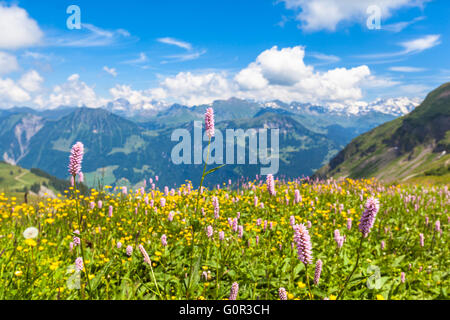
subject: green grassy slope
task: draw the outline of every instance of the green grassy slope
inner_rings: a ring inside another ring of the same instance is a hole
[[[25,189],[36,191],[34,186],[47,185],[50,190],[55,193],[59,193],[54,187],[50,186],[50,179],[39,176],[27,170],[20,167],[11,165],[0,161],[0,192],[4,192],[8,194],[13,193],[24,193]]]
[[[70,187],[70,182],[56,178],[41,170],[37,169],[33,169],[29,170],[0,161],[0,193],[4,193],[10,196],[22,197],[28,191],[37,194],[42,194],[47,193],[47,195],[52,197],[60,193],[62,193]],[[87,191],[87,187],[81,184],[80,189],[83,194]]]

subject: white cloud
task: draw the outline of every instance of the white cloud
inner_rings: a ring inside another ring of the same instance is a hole
[[[19,66],[16,57],[13,55],[3,52],[0,51],[0,74],[6,74],[15,71],[19,69]]]
[[[321,53],[311,53],[310,56],[314,58],[325,62],[322,64],[334,63],[339,62],[341,59],[338,57],[334,55],[329,55]]]
[[[0,78],[0,107],[2,108],[15,106],[18,104],[31,101],[33,93],[34,93],[42,89],[41,85],[44,80],[35,70],[32,70],[20,76],[22,77],[17,81],[9,78]],[[1,62],[1,55],[0,60]]]
[[[25,90],[15,83],[12,79],[8,78],[4,79],[0,78],[0,102],[3,108],[6,104],[6,106],[12,106],[17,103],[21,103],[26,102],[30,100],[30,96]]]
[[[114,102],[119,99],[126,99],[130,104],[129,108],[133,110],[144,109],[155,109],[168,104],[177,102],[189,106],[207,103],[220,99],[227,99],[233,95],[232,84],[224,74],[212,73],[199,74],[195,75],[190,72],[181,72],[175,76],[162,79],[159,87],[153,88],[146,90],[134,90],[128,85],[117,85],[109,90]]]
[[[109,90],[114,102],[114,100],[122,99],[126,99],[130,104],[132,109],[153,109],[154,107],[152,103],[153,98],[151,92],[147,91],[134,90],[128,85],[117,85]]]
[[[389,24],[384,24],[380,27],[384,30],[398,33],[399,32],[400,32],[409,26],[417,22],[425,19],[425,16],[419,16],[409,21],[405,21]]]
[[[372,58],[377,59],[384,58],[397,57],[406,55],[411,54],[417,54],[423,51],[431,48],[440,44],[440,35],[429,35],[418,38],[411,40],[399,43],[398,45],[403,47],[405,49],[397,52],[385,53],[379,53],[373,54],[361,55],[355,56],[361,58]]]
[[[245,98],[249,98],[270,100],[277,99],[288,102],[294,101],[304,101],[313,102],[354,99],[360,99],[362,95],[360,86],[363,80],[371,74],[368,67],[363,65],[352,69],[340,68],[332,69],[325,72],[316,72],[312,66],[306,65],[303,60],[305,55],[304,48],[299,46],[291,48],[278,49],[276,46],[261,53],[254,62],[237,74],[235,80],[239,86],[240,91],[238,95]]]
[[[157,41],[165,44],[173,45],[178,47],[183,48],[187,50],[191,50],[192,49],[192,45],[190,43],[180,40],[168,37],[163,37],[165,38],[161,38],[157,39]]]
[[[38,44],[43,36],[43,34],[35,20],[29,17],[27,11],[16,6],[6,6],[2,3],[0,3],[0,49],[15,49],[32,46]]]
[[[395,86],[401,84],[401,82],[393,80],[389,78],[377,77],[373,75],[369,75],[363,82],[363,86],[366,88],[386,88]]]
[[[297,13],[297,18],[301,23],[301,28],[308,31],[317,31],[322,30],[335,31],[338,25],[343,22],[356,22],[364,24],[369,16],[366,12],[367,8],[372,5],[377,5],[381,10],[382,22],[390,17],[394,11],[404,7],[421,6],[429,0],[338,0],[280,0],[284,2],[287,9],[295,10]]]
[[[203,51],[194,52],[190,53],[190,52],[183,54],[166,56],[165,58],[170,59],[172,59],[168,61],[167,60],[160,62],[163,64],[175,62],[180,62],[198,59],[201,56],[206,53],[206,50],[201,50]]]
[[[30,92],[36,92],[40,90],[41,88],[41,84],[43,83],[44,79],[40,76],[38,72],[34,70],[32,70],[21,76],[19,83],[21,87]]]
[[[147,58],[146,54],[141,52],[139,55],[139,57],[135,59],[125,61],[122,63],[129,64],[140,64],[148,61],[148,56]]]
[[[90,47],[109,46],[117,43],[130,42],[134,42],[138,40],[136,37],[132,37],[128,31],[123,29],[111,30],[106,30],[89,23],[81,23],[81,30],[74,32],[69,30],[59,34],[55,37],[49,38],[46,41],[48,46],[75,47]]]
[[[397,72],[419,72],[424,71],[427,69],[423,68],[414,67],[406,66],[392,66],[394,67],[390,67],[389,70]]]
[[[209,103],[216,100],[234,97],[245,99],[254,99],[260,101],[276,99],[287,102],[295,101],[317,103],[324,103],[356,101],[362,98],[362,88],[389,86],[394,85],[394,81],[372,75],[369,68],[364,65],[353,68],[336,68],[323,72],[315,71],[313,67],[304,63],[305,52],[303,47],[280,48],[276,46],[263,52],[245,68],[234,74],[230,74],[222,72],[208,72],[195,74],[191,72],[181,72],[174,76],[162,78],[158,87],[145,90],[134,90],[129,86],[124,85],[111,88],[110,93],[114,100],[122,98],[129,101],[132,109],[147,108],[155,107],[155,101],[162,101],[168,104],[176,102],[190,106]]]
[[[252,68],[259,67],[263,76],[272,84],[287,85],[291,85],[296,83],[302,79],[311,75],[313,71],[313,67],[305,65],[303,61],[304,57],[304,48],[299,46],[291,48],[284,48],[279,51],[277,46],[275,46],[270,49],[263,52],[257,57],[256,61],[249,66]]]
[[[241,89],[246,91],[255,90],[260,90],[266,87],[269,83],[267,79],[262,75],[261,70],[257,65],[252,64],[245,69],[241,70],[235,77],[236,82],[240,85]]]
[[[22,57],[27,58],[31,58],[37,60],[51,60],[51,56],[47,54],[43,54],[38,52],[30,51],[25,51],[22,55]]]
[[[164,91],[166,96],[172,98],[181,103],[192,106],[193,105],[208,103],[214,100],[221,99],[225,99],[231,97],[233,93],[232,85],[225,75],[226,74],[212,73],[194,75],[190,72],[181,72],[174,77],[169,77],[163,80],[160,84],[160,93]]]
[[[64,84],[54,86],[52,91],[48,97],[40,95],[33,101],[42,108],[47,108],[52,109],[61,106],[79,106],[77,107],[85,106],[95,108],[105,105],[108,100],[97,97],[94,88],[89,86],[84,82],[80,80],[80,76],[77,74],[72,74]]]
[[[409,41],[404,42],[399,45],[403,46],[405,49],[404,53],[417,53],[433,47],[440,44],[440,35],[428,35],[421,38],[416,39]]]
[[[179,103],[190,106],[210,103],[215,100],[228,99],[232,97],[261,101],[280,100],[286,102],[294,101],[316,103],[326,105],[351,103],[360,100],[363,96],[363,89],[390,87],[400,84],[392,79],[375,76],[365,64],[352,68],[336,68],[323,71],[317,71],[311,66],[304,63],[305,49],[301,46],[286,48],[279,48],[275,46],[258,55],[255,60],[243,69],[235,73],[230,73],[210,70],[199,73],[187,72],[181,72],[173,76],[161,77],[157,86],[143,90],[136,90],[127,84],[117,85],[109,90],[110,95],[108,99],[97,96],[94,85],[93,87],[80,80],[79,74],[72,74],[65,83],[56,86],[47,94],[43,93],[33,98],[34,103],[42,108],[55,108],[62,105],[97,107],[104,106],[109,102],[113,102],[114,106],[133,109],[156,109],[172,103]],[[37,74],[29,73],[20,81],[21,87],[26,88],[31,92],[42,82]],[[35,80],[35,86],[30,85],[31,79]]]
[[[206,53],[206,50],[201,50],[193,51],[193,46],[189,43],[184,41],[168,37],[164,37],[166,38],[161,38],[157,39],[158,42],[179,47],[186,50],[187,52],[183,54],[178,54],[165,56],[164,58],[170,60],[164,60],[160,63],[164,64],[176,62],[180,62],[198,59],[201,56]]]
[[[110,68],[106,66],[105,67],[104,65],[103,70],[114,77],[116,77],[118,74],[115,68]]]

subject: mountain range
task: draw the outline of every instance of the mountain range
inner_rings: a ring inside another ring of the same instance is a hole
[[[316,172],[316,176],[321,178],[334,177],[343,177],[360,178],[374,177],[387,181],[423,181],[428,176],[435,176],[440,177],[440,181],[448,183],[450,179],[450,83],[446,83],[429,93],[424,101],[410,113],[386,123],[355,138],[326,165]]]
[[[397,98],[382,99],[380,98],[368,103],[363,101],[351,102],[345,104],[341,103],[331,103],[324,105],[317,105],[309,103],[304,103],[296,102],[286,103],[278,100],[263,102],[233,98],[226,100],[217,100],[210,104],[190,107],[184,106],[178,104],[168,105],[165,103],[157,101],[153,101],[144,108],[139,105],[134,105],[126,99],[122,98],[116,100],[109,103],[103,108],[111,112],[138,122],[145,122],[154,119],[162,113],[169,109],[173,108],[177,110],[181,108],[185,111],[199,111],[208,107],[221,105],[225,105],[231,109],[226,111],[227,115],[226,119],[233,115],[237,118],[241,118],[245,114],[250,115],[260,108],[279,108],[289,110],[293,112],[326,113],[337,115],[348,115],[353,116],[366,114],[372,112],[376,112],[394,116],[399,116],[404,115],[412,111],[421,102],[420,98],[397,97]],[[248,110],[242,108],[248,108]]]
[[[354,105],[347,108],[336,106],[319,106],[295,102],[287,104],[280,101],[258,102],[232,98],[205,105],[190,107],[177,104],[165,108],[159,107],[154,110],[130,110],[127,100],[116,101],[103,108],[94,109],[65,106],[52,110],[36,110],[24,107],[0,110],[0,156],[6,162],[28,168],[39,168],[61,179],[68,179],[67,162],[71,146],[78,141],[82,141],[86,149],[83,167],[87,185],[93,186],[99,183],[113,185],[137,185],[147,178],[159,175],[161,185],[180,184],[189,179],[196,185],[202,169],[202,165],[174,165],[171,160],[171,150],[178,142],[171,141],[171,133],[178,128],[185,128],[192,133],[194,120],[203,121],[204,113],[209,106],[214,109],[217,129],[224,129],[280,128],[280,176],[296,177],[310,175],[326,164],[355,137],[411,111],[418,102],[404,98],[399,99],[379,100],[369,104]],[[212,184],[222,182],[226,179],[251,178],[260,173],[260,165],[228,165],[215,173],[207,180]]]

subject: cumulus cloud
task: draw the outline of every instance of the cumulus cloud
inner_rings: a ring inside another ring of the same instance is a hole
[[[44,79],[40,76],[38,72],[34,70],[32,70],[21,76],[19,82],[18,82],[21,87],[30,92],[36,92],[40,90],[41,88],[41,84],[43,83]]]
[[[149,109],[154,109],[153,100],[153,96],[151,91],[145,90],[134,90],[128,85],[117,85],[109,90],[109,91],[114,100],[124,99],[128,101],[130,105],[131,109],[135,109],[139,110],[140,109],[144,110]],[[164,96],[160,98],[165,98]]]
[[[215,73],[211,73],[195,75],[190,72],[182,72],[173,77],[169,77],[165,79],[160,83],[161,89],[165,92],[168,97],[174,97],[183,104],[190,105],[209,103],[214,100],[228,98],[233,94],[232,85],[225,75],[226,74]]]
[[[41,41],[43,34],[36,21],[29,17],[27,11],[16,6],[7,6],[0,2],[0,49],[15,49],[27,47],[35,45]]]
[[[9,78],[4,79],[0,78],[0,102],[2,105],[7,107],[12,106],[16,103],[21,103],[26,102],[30,100],[30,95],[21,87],[15,83],[16,82]]]
[[[133,108],[154,106],[156,101],[163,101],[168,104],[175,102],[191,106],[210,103],[215,100],[226,99],[233,97],[263,101],[276,99],[287,102],[298,101],[302,102],[323,103],[350,101],[355,101],[362,98],[362,87],[379,87],[393,85],[392,81],[372,75],[369,68],[364,65],[353,68],[336,68],[321,72],[304,63],[305,49],[301,46],[286,48],[280,48],[276,46],[262,52],[257,58],[246,67],[235,74],[212,72],[195,74],[191,72],[181,72],[174,76],[170,76],[162,79],[156,88],[145,90],[134,90],[129,86],[122,85],[112,88],[110,92],[114,99],[122,98],[128,100]]]
[[[291,48],[284,48],[280,50],[275,46],[270,49],[263,52],[257,57],[256,61],[250,65],[250,69],[255,66],[261,70],[261,74],[273,85],[292,85],[307,77],[311,76],[313,72],[313,67],[309,66],[306,66],[303,60],[305,55],[304,48],[299,46]]]
[[[370,74],[369,68],[365,65],[349,69],[343,68],[336,68],[323,72],[315,71],[313,67],[304,63],[305,50],[300,46],[280,49],[276,46],[263,52],[246,68],[240,71],[235,78],[240,90],[239,96],[246,98],[263,99],[270,100],[277,99],[288,102],[295,101],[305,101],[312,102],[355,99],[360,99],[362,95],[360,85]]]
[[[105,105],[108,100],[98,97],[95,91],[95,88],[88,85],[84,82],[80,80],[80,76],[78,74],[74,74],[67,78],[66,82],[60,85],[56,85],[48,96],[39,95],[35,98],[34,102],[42,108],[47,108],[52,109],[61,106],[75,106],[80,107],[85,106],[95,108]]]
[[[296,18],[301,23],[300,27],[307,31],[317,31],[322,30],[335,31],[338,25],[343,22],[351,22],[365,23],[368,17],[367,8],[372,5],[376,5],[381,9],[382,20],[386,20],[397,10],[404,7],[421,6],[429,0],[341,0],[337,1],[333,0],[281,0],[287,9],[291,9],[298,12]]]
[[[15,56],[7,53],[5,52],[0,52],[0,75],[9,73],[15,71],[19,69],[19,66],[17,60]]]
[[[0,78],[0,108],[6,108],[14,106],[20,103],[30,102],[34,93],[41,90],[41,85],[44,80],[35,70],[32,70],[22,75],[20,79],[16,81],[10,78]]]
[[[388,87],[400,84],[390,79],[377,76],[371,73],[369,67],[363,65],[352,68],[336,68],[320,71],[304,62],[305,54],[305,48],[301,46],[282,48],[275,46],[262,52],[246,67],[235,73],[212,71],[199,73],[187,72],[181,72],[173,76],[161,77],[157,86],[142,90],[137,90],[126,84],[117,85],[110,89],[108,99],[97,96],[94,86],[91,86],[80,80],[79,74],[72,74],[65,83],[56,86],[47,94],[43,93],[33,98],[34,103],[43,108],[55,108],[59,106],[80,106],[97,107],[104,106],[111,102],[117,107],[124,107],[133,110],[141,110],[156,109],[175,103],[191,106],[202,104],[208,104],[216,100],[228,99],[232,97],[262,101],[280,100],[288,103],[293,101],[315,103],[326,105],[354,102],[362,99],[364,88],[379,88]],[[23,99],[29,91],[34,93],[41,84],[42,80],[36,72],[31,71],[23,76],[16,87],[24,91]]]
[[[235,81],[238,83],[242,90],[247,91],[256,90],[260,90],[268,86],[269,83],[267,79],[262,75],[260,67],[253,63],[253,64],[242,70],[235,76]]]

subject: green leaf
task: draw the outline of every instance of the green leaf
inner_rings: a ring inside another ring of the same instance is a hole
[[[400,262],[405,258],[405,255],[397,257],[391,265],[391,267],[395,267],[399,266]]]
[[[195,262],[195,264],[193,269],[193,273],[192,284],[191,288],[196,286],[200,280],[200,276],[199,273],[200,267],[201,255],[199,255]]]
[[[389,278],[390,277],[382,277],[378,279],[375,282],[375,289],[379,290],[380,289],[382,288]]]
[[[109,261],[94,278],[91,284],[92,286],[92,290],[96,290],[96,289],[100,283],[102,278],[106,276],[111,266],[113,261]]]
[[[210,170],[206,172],[204,176],[208,176],[207,175],[212,173],[218,170],[226,165],[227,164],[223,164],[223,165],[217,167]]]

